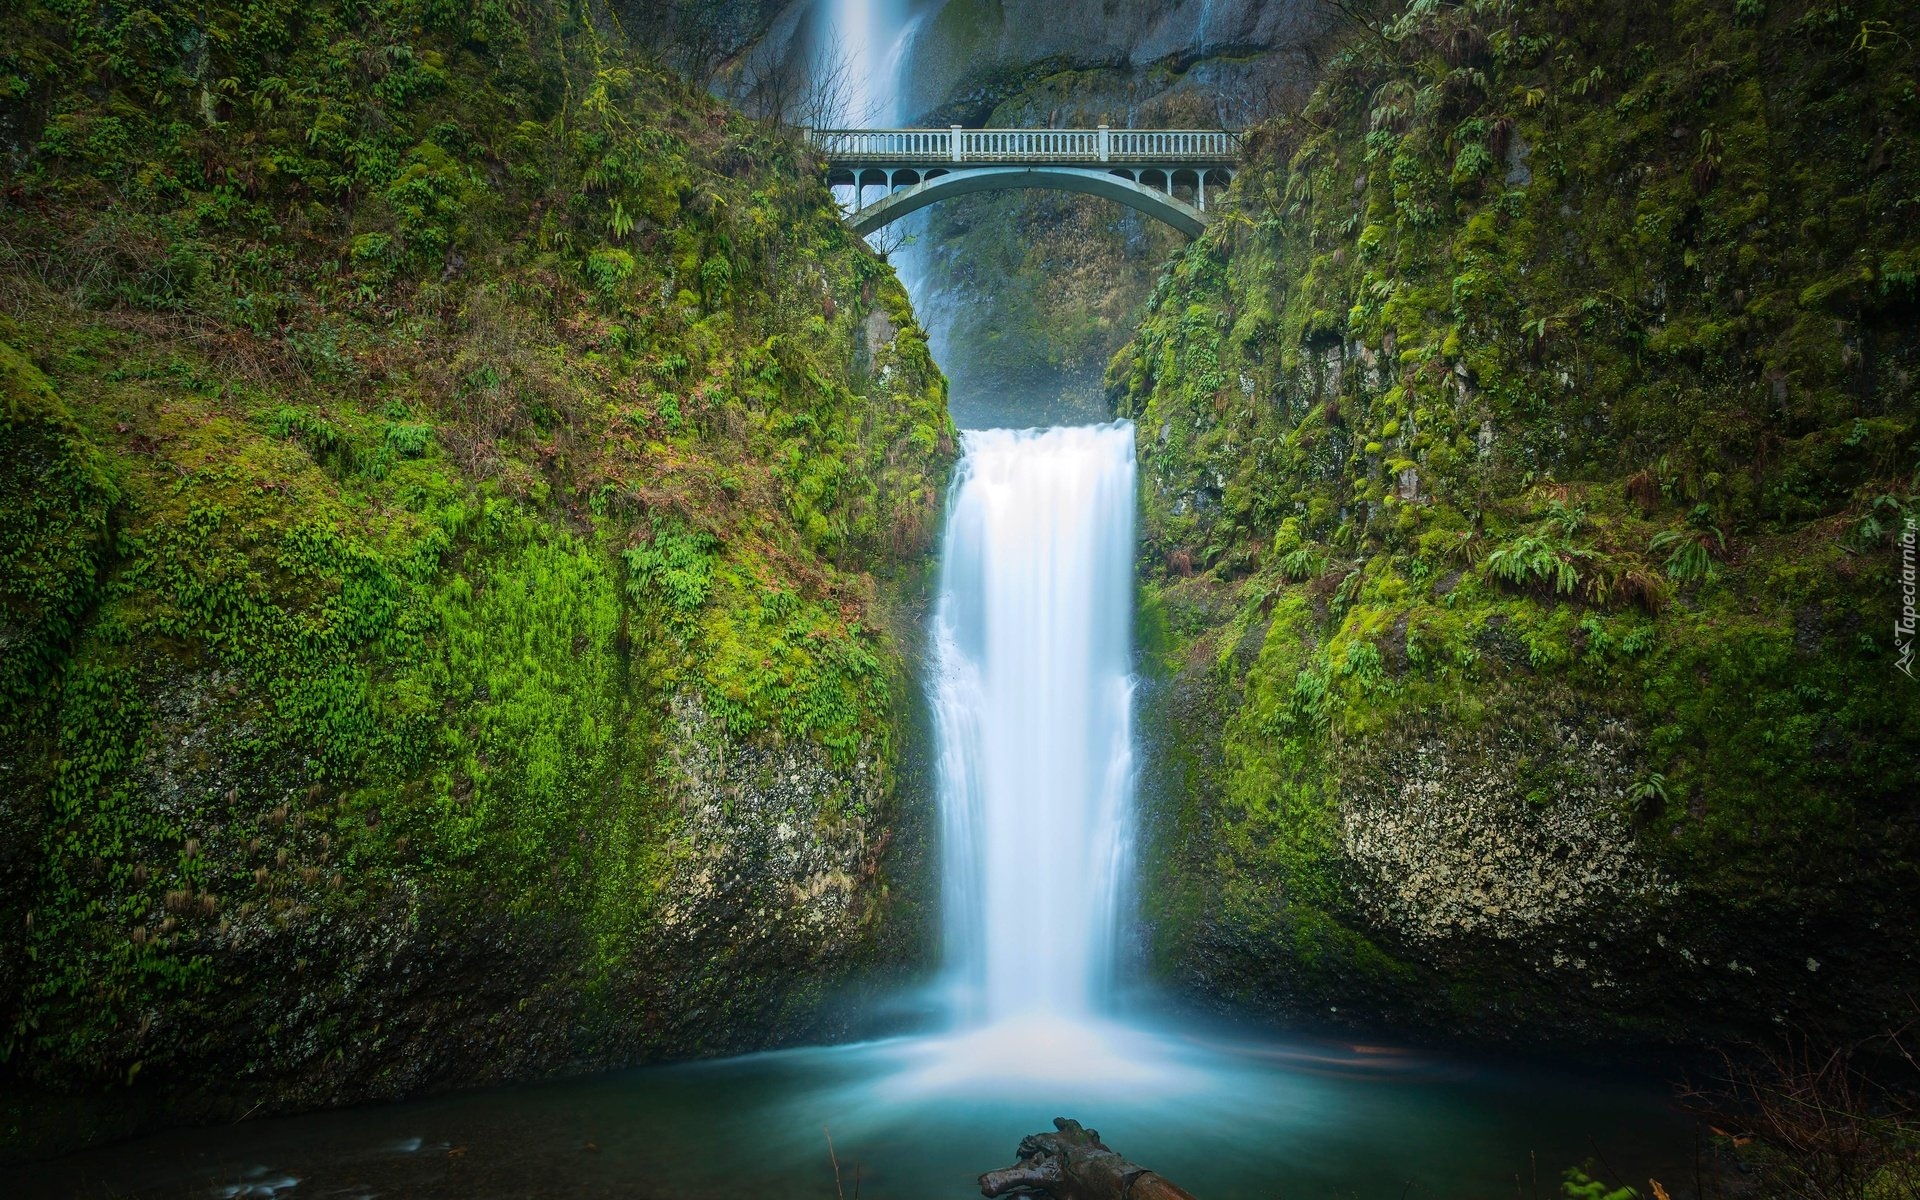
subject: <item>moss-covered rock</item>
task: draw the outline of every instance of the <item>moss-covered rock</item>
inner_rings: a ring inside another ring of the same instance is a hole
[[[1911,518],[1920,418],[1913,197],[1920,194],[1917,28],[1903,7],[1672,3],[1510,5],[1394,7],[1334,57],[1304,114],[1257,130],[1230,212],[1160,281],[1143,331],[1108,369],[1117,410],[1137,421],[1146,500],[1145,601],[1159,676],[1145,722],[1166,721],[1165,783],[1150,791],[1147,915],[1158,969],[1201,993],[1311,1018],[1409,1021],[1486,1036],[1710,1038],[1817,1016],[1829,1027],[1882,1028],[1914,985],[1920,698],[1897,664],[1898,530]]]
[[[893,274],[850,235],[794,143],[699,96],[628,46],[599,10],[388,2],[339,8],[260,0],[232,10],[159,3],[133,17],[37,3],[0,18],[0,116],[11,183],[0,209],[0,383],[6,390],[0,445],[0,1044],[10,1153],[136,1124],[341,1102],[602,1065],[762,1046],[834,1027],[834,991],[920,962],[930,931],[894,875],[919,870],[924,797],[901,783],[915,734],[907,662],[952,441],[941,378]]]

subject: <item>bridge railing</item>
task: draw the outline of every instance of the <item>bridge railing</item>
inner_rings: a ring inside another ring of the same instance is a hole
[[[1113,158],[1125,161],[1166,160],[1189,161],[1212,159],[1235,161],[1239,156],[1238,135],[1223,131],[1145,130],[1115,130],[1110,133]]]
[[[1121,130],[1105,127],[1089,130],[965,129],[956,126],[945,129],[807,130],[807,140],[832,163],[888,165],[1033,162],[1068,163],[1234,164],[1239,158],[1238,136],[1222,130]]]
[[[952,152],[950,131],[945,130],[900,129],[896,130],[808,130],[808,141],[832,160],[843,158],[893,162],[948,161]]]

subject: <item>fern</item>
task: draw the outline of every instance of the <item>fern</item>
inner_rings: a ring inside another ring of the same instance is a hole
[[[1320,557],[1316,556],[1310,547],[1302,546],[1291,551],[1281,557],[1278,564],[1280,575],[1288,581],[1299,582],[1311,578],[1319,573],[1322,568]]]
[[[1700,530],[1666,530],[1654,535],[1649,544],[1651,551],[1667,551],[1665,570],[1669,578],[1681,583],[1710,579],[1717,573],[1709,547],[1714,546],[1724,554],[1725,537],[1718,528],[1708,527]]]
[[[1544,519],[1546,523],[1556,527],[1563,538],[1571,538],[1585,528],[1587,521],[1586,509],[1582,506],[1568,506],[1565,501],[1556,499],[1550,502]]]
[[[1497,579],[1521,587],[1541,585],[1558,594],[1572,594],[1580,583],[1579,562],[1592,557],[1591,552],[1549,539],[1546,535],[1536,532],[1527,534],[1488,553],[1486,567]]]
[[[684,626],[705,606],[711,590],[718,541],[710,535],[675,522],[657,528],[649,543],[628,549],[623,556],[629,570],[628,593],[637,601],[654,598],[665,602],[673,618]]]
[[[1863,552],[1878,544],[1893,531],[1901,528],[1914,517],[1911,498],[1906,502],[1891,494],[1882,494],[1870,504],[1843,545],[1855,553]]]

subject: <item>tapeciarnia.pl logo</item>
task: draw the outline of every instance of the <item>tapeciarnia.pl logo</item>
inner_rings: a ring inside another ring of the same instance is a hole
[[[1914,678],[1914,646],[1916,626],[1916,528],[1920,523],[1920,518],[1909,516],[1904,519],[1901,538],[1901,564],[1900,583],[1902,594],[1902,608],[1895,621],[1894,634],[1897,654],[1896,667],[1910,678]]]

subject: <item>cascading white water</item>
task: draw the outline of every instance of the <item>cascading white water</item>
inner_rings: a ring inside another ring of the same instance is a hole
[[[949,512],[936,625],[934,695],[944,836],[942,847],[947,968],[961,1025],[1004,1030],[1020,1019],[1038,1018],[1057,1050],[1060,1025],[1093,1018],[1112,972],[1115,915],[1131,841],[1131,641],[1134,493],[1133,431],[1126,425],[968,432]],[[901,68],[928,7],[911,0],[816,0],[822,66],[844,82],[844,123],[889,125],[901,119]],[[889,256],[912,294],[919,274],[910,246]],[[1072,1058],[1082,1069],[1095,1052],[1084,1045]],[[981,1045],[970,1041],[962,1055],[978,1057]],[[1025,1069],[1034,1065],[1024,1049],[1015,1055]]]
[[[1114,916],[1131,840],[1131,590],[1135,501],[1132,427],[1117,425],[967,432],[950,508],[936,621],[934,697],[943,816],[947,956],[963,1021],[985,1024],[1031,1015],[1071,1019],[1093,1013],[1111,973]]]
[[[834,119],[844,126],[889,126],[899,119],[897,81],[905,41],[910,31],[907,0],[821,0],[815,10],[821,53],[816,69],[832,82],[842,104]]]
[[[901,81],[925,8],[913,0],[817,0],[812,14],[818,49],[815,63],[816,83],[831,93],[835,111],[827,116],[832,122],[848,127],[890,127],[905,121]],[[924,215],[913,215],[887,234],[874,236],[875,245],[891,244],[890,261],[910,294],[917,294],[925,266],[914,242],[925,226]],[[843,203],[853,203],[855,184],[835,188]]]

